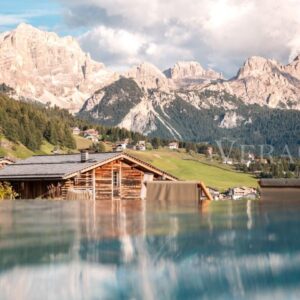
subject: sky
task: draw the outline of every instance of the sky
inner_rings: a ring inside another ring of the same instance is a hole
[[[225,77],[234,76],[240,67],[248,57],[255,55],[275,59],[283,63],[289,63],[300,51],[300,0],[42,0],[1,0],[0,11],[0,31],[5,31],[13,29],[21,22],[25,22],[45,30],[54,31],[61,35],[71,35],[76,37],[84,50],[90,53],[93,58],[104,63],[109,67],[122,70],[147,60],[163,70],[174,65],[177,61],[196,60],[204,67],[211,68],[223,73]]]

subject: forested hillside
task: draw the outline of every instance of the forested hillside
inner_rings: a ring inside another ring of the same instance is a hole
[[[0,92],[0,136],[4,137],[12,142],[21,143],[29,149],[33,151],[39,150],[43,142],[46,141],[53,145],[75,150],[76,146],[75,141],[72,135],[71,128],[77,126],[84,130],[88,128],[96,128],[105,140],[114,141],[118,139],[129,138],[136,140],[143,138],[140,134],[131,132],[124,129],[96,125],[84,120],[75,117],[66,110],[55,107],[50,107],[37,103],[32,103],[17,101]],[[2,91],[8,90],[4,85]]]
[[[35,151],[39,149],[44,139],[54,145],[58,145],[72,149],[75,149],[75,142],[72,136],[70,127],[72,124],[70,116],[67,111],[56,108],[47,108],[35,103],[27,103],[11,99],[4,94],[0,94],[0,126],[1,134],[5,136],[8,140],[21,143],[31,150]]]

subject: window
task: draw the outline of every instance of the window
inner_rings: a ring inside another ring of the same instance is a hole
[[[120,181],[119,172],[117,171],[113,171],[113,185],[116,189],[117,188],[120,186]]]

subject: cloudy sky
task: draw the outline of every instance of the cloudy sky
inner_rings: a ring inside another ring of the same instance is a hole
[[[90,52],[93,58],[102,62],[115,69],[123,69],[143,61],[152,62],[162,69],[169,67],[179,60],[196,60],[206,67],[210,67],[222,72],[228,77],[235,75],[239,67],[248,56],[257,55],[273,58],[285,63],[292,59],[300,50],[300,0],[46,0],[42,1],[32,0],[12,0],[0,5],[0,31],[10,30],[21,22],[26,22],[44,29],[55,31],[61,35],[70,34],[77,37],[84,50]]]

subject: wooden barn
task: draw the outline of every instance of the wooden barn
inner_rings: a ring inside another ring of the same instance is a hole
[[[41,156],[35,156],[8,166],[0,171],[0,181],[10,182],[21,199],[51,198],[56,199],[81,199],[104,200],[131,200],[142,199],[146,197],[146,182],[166,180],[167,181],[175,181],[178,179],[161,170],[126,153],[101,153],[89,154],[87,151],[80,154]]]

